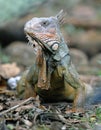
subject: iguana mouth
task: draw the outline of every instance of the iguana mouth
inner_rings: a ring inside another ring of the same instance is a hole
[[[45,51],[47,51],[50,52],[51,54],[55,54],[55,51],[54,50],[52,50],[52,48],[49,47],[49,45],[34,36],[33,36],[33,34],[29,34],[29,33],[27,33],[27,37],[30,37],[32,39],[32,41],[34,41],[37,42],[38,45]],[[29,39],[28,40],[29,40]],[[29,42],[30,42],[30,41]]]

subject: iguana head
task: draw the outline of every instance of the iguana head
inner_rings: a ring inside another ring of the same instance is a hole
[[[60,60],[62,56],[64,56],[68,49],[67,48],[64,44],[63,46],[64,42],[63,44],[63,39],[62,35],[60,31],[60,24],[62,24],[64,16],[63,11],[63,10],[59,12],[55,17],[51,17],[33,18],[25,24],[25,26],[24,30],[28,38],[29,42],[31,42],[35,47],[40,46],[44,53],[48,53],[49,55],[53,55],[53,58],[58,61],[59,60]],[[64,50],[67,49],[66,51]]]

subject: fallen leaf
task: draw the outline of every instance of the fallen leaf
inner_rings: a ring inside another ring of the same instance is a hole
[[[17,63],[12,63],[10,64],[4,64],[0,65],[0,74],[3,78],[7,79],[11,77],[13,77],[19,74],[20,72],[20,68],[15,64]]]

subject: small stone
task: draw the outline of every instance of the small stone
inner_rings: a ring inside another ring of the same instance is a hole
[[[13,90],[14,89],[16,89],[17,85],[17,83],[20,79],[22,77],[18,76],[16,77],[12,77],[9,79],[8,79],[7,83],[9,88]]]

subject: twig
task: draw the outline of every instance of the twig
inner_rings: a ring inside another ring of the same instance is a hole
[[[55,113],[57,113],[59,118],[61,122],[69,126],[70,124],[71,126],[71,122],[67,121],[62,114],[58,111]]]
[[[58,116],[61,122],[67,124],[65,125],[70,125],[67,121],[63,116],[59,114]]]
[[[23,105],[31,100],[35,99],[32,97],[31,97],[29,98],[15,106],[12,107],[7,110],[4,111],[0,113],[0,117],[1,116],[13,110],[14,110],[19,107]]]
[[[66,124],[67,125],[71,125],[71,123],[81,123],[83,121],[79,120],[76,120],[72,119],[74,120],[69,120],[67,121],[63,116],[59,114],[58,116],[61,121],[62,122]]]

